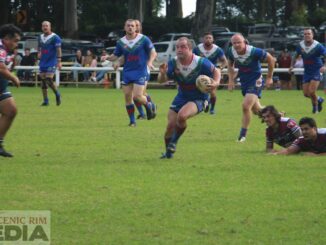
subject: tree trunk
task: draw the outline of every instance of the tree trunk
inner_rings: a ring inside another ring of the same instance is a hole
[[[192,34],[196,41],[197,40],[198,40],[203,33],[209,31],[210,31],[211,26],[212,22],[213,9],[214,0],[197,0],[196,5],[196,12],[193,24],[192,25]]]
[[[317,1],[319,2],[319,7],[322,8],[326,8],[326,0],[321,0]]]
[[[272,0],[269,0],[269,6],[272,6],[270,7],[269,18],[272,19],[273,23],[276,24],[277,20],[277,12],[276,1]]]
[[[143,12],[143,0],[129,0],[128,3],[128,18],[134,19],[138,19],[139,21],[143,22],[144,17]]]
[[[266,10],[267,1],[265,0],[262,0],[258,1],[258,18],[262,21],[264,21],[266,17],[267,9]]]
[[[10,9],[9,11],[10,5],[9,7],[10,3],[10,0],[0,0],[0,25],[1,25],[5,24],[9,22],[9,17]]]
[[[64,31],[67,37],[70,38],[77,38],[78,25],[77,18],[77,0],[65,0],[64,5]]]
[[[183,17],[182,4],[182,0],[166,0],[166,18],[181,18]]]

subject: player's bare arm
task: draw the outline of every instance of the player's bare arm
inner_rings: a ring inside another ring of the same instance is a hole
[[[19,87],[20,86],[20,82],[19,79],[10,72],[4,63],[0,63],[0,74],[2,77],[11,81],[15,84],[16,87]]]
[[[153,70],[155,67],[154,68],[153,63],[157,56],[157,53],[154,48],[153,50],[152,48],[149,59],[147,63],[147,67],[148,66],[150,70]]]
[[[231,91],[233,90],[235,86],[234,83],[235,75],[234,62],[230,60],[229,59],[228,64],[228,90]]]
[[[62,51],[61,47],[57,47],[57,68],[60,70],[62,66],[61,60],[62,58]]]
[[[220,67],[221,71],[225,68],[227,67],[228,63],[227,59],[225,55],[223,55],[219,60],[219,62],[218,66]]]
[[[221,77],[221,70],[216,68],[214,68],[213,74],[213,78],[211,78],[212,84],[207,85],[208,91],[209,92],[215,89],[219,86]]]
[[[291,61],[291,65],[289,69],[290,74],[291,73],[293,69],[293,67],[297,58],[298,58],[299,54],[296,53],[293,57]]]
[[[168,65],[166,63],[162,63],[164,64],[161,64],[159,68],[158,81],[160,83],[164,83],[168,81],[167,73]]]
[[[322,73],[326,72],[326,62],[324,62],[324,64],[320,69],[320,73]],[[326,60],[326,56],[323,57],[324,61]]]
[[[290,155],[295,154],[300,152],[300,148],[296,146],[293,145],[289,146],[289,147],[277,152],[273,153],[275,155]]]
[[[108,56],[108,60],[112,62],[117,60],[119,57],[113,54],[112,54]]]
[[[266,59],[268,66],[268,72],[266,78],[266,86],[269,87],[270,87],[270,84],[271,86],[273,82],[272,77],[273,79],[273,73],[275,65],[275,60],[273,56],[271,54],[267,53]]]

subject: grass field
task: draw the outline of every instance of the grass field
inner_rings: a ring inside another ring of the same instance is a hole
[[[163,134],[165,129],[168,107],[175,94],[176,90],[149,90],[159,109],[157,118],[152,121],[139,121],[136,128],[129,128],[121,91],[89,88],[62,88],[63,102],[61,107],[54,106],[54,97],[51,93],[50,107],[40,108],[41,92],[35,88],[11,88],[17,103],[19,111],[17,118],[6,139],[6,148],[16,156],[12,159],[0,158],[0,210],[51,210],[51,244],[64,245],[83,244],[237,244],[326,244],[326,162],[324,157],[284,156],[269,156],[265,154],[264,126],[257,118],[253,118],[246,142],[242,144],[236,143],[241,117],[241,92],[218,91],[217,115],[202,114],[190,120],[184,136],[180,139],[175,157],[170,160],[160,160],[159,156],[163,150]],[[310,102],[302,97],[301,92],[294,91],[286,92],[265,91],[262,101],[265,105],[272,104],[296,119],[311,114]],[[326,112],[314,116],[319,127],[326,127]]]

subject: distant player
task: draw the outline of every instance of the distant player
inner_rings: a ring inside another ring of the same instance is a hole
[[[129,126],[134,127],[136,124],[134,113],[134,107],[133,100],[135,100],[139,103],[145,106],[148,121],[156,117],[156,105],[152,102],[148,102],[146,96],[144,96],[144,91],[146,82],[148,79],[148,67],[153,70],[153,62],[156,56],[156,53],[153,45],[149,38],[142,34],[136,32],[136,24],[135,20],[129,19],[125,23],[125,27],[126,35],[118,41],[113,55],[109,57],[109,61],[114,61],[123,55],[125,64],[123,70],[123,91],[125,96],[126,108],[130,121]]]
[[[225,66],[226,68],[227,62],[227,60],[225,56],[224,52],[221,48],[214,44],[214,38],[212,34],[213,33],[208,32],[204,34],[203,39],[203,43],[201,43],[196,47],[194,48],[193,53],[198,56],[205,57],[211,61],[216,67],[222,71]],[[216,90],[212,90],[210,93],[210,104],[209,102],[210,107],[207,107],[205,112],[210,111],[210,114],[215,114],[216,92]]]
[[[279,155],[286,155],[295,154],[301,152],[305,152],[305,155],[309,155],[314,156],[312,155],[325,156],[326,154],[326,128],[318,128],[314,119],[308,117],[304,117],[299,121],[299,125],[301,129],[303,135],[296,140],[287,148],[279,152],[273,153]]]
[[[137,119],[146,119],[146,116],[144,112],[142,103],[136,100],[134,100],[134,104],[135,104],[139,114],[137,117]],[[150,78],[150,70],[148,67],[148,77],[145,84],[144,93],[144,97],[145,95],[148,102],[152,102],[152,100],[150,96],[147,92],[147,85]],[[140,21],[139,20],[135,20],[136,28],[136,33],[142,33],[142,25]],[[122,57],[119,57],[118,63],[115,64],[115,69],[116,69],[124,64],[124,56],[120,56]],[[157,54],[155,50],[150,51],[152,52],[155,53],[155,59],[157,55]],[[156,108],[157,107],[153,108],[156,109]]]
[[[42,24],[42,30],[43,34],[41,34],[38,41],[39,43],[39,51],[38,55],[40,60],[39,64],[40,70],[40,74],[42,85],[43,101],[42,106],[48,106],[49,102],[47,90],[48,86],[52,89],[55,95],[56,99],[56,104],[58,107],[61,103],[61,97],[56,85],[53,81],[53,79],[56,68],[61,69],[61,58],[62,54],[61,47],[61,40],[59,36],[51,31],[51,23],[45,20]]]
[[[187,128],[187,120],[204,110],[206,103],[207,105],[208,94],[199,91],[196,86],[196,80],[199,75],[206,75],[212,78],[212,84],[208,86],[207,92],[214,90],[219,84],[221,76],[219,69],[216,69],[214,65],[207,59],[194,55],[192,51],[192,45],[189,39],[181,36],[176,43],[176,57],[169,61],[168,65],[164,64],[160,66],[160,71],[158,77],[158,82],[163,83],[170,79],[175,79],[178,84],[178,92],[171,105],[168,114],[168,122],[165,134],[166,153],[161,158],[172,158],[172,157],[176,150],[176,146],[179,139]]]
[[[296,50],[296,56],[292,63],[290,70],[294,69],[293,68],[294,62],[297,56],[301,55],[304,63],[304,70],[303,83],[302,85],[304,96],[311,99],[312,105],[312,113],[317,113],[322,111],[322,106],[324,99],[318,96],[316,92],[318,88],[320,82],[322,78],[321,73],[324,73],[326,71],[326,67],[323,66],[322,57],[326,57],[326,48],[321,44],[317,41],[313,39],[313,33],[312,29],[308,28],[304,30],[304,40],[300,42],[300,43]]]
[[[264,86],[264,82],[261,70],[261,62],[265,60],[268,64],[268,73],[266,79],[266,86],[270,86],[272,84],[273,72],[275,64],[275,59],[268,53],[262,49],[251,46],[247,44],[245,39],[242,34],[239,33],[232,36],[231,40],[232,46],[229,50],[228,55],[228,71],[229,81],[228,86],[229,90],[233,90],[234,86],[235,72],[235,65],[238,69],[238,76],[240,80],[242,93],[244,97],[242,105],[242,110],[243,114],[242,119],[242,125],[238,139],[238,142],[245,142],[247,132],[250,122],[252,112],[257,115],[262,108],[260,101],[262,90]]]
[[[280,112],[278,112],[274,106],[270,105],[263,108],[260,115],[263,122],[265,122],[267,126],[266,131],[266,152],[276,152],[273,148],[273,144],[275,143],[283,147],[287,147],[291,145],[294,141],[302,135],[300,128],[293,119],[284,117],[282,117]]]
[[[9,80],[13,82],[15,86],[19,87],[20,83],[19,79],[14,75],[12,74],[7,66],[12,62],[12,56],[7,53],[13,51],[17,47],[22,35],[21,30],[15,26],[11,24],[7,24],[0,27],[0,115],[0,156],[7,157],[13,157],[13,155],[4,149],[4,138],[10,127],[17,113],[17,110],[15,102],[11,94],[7,89],[8,83]]]

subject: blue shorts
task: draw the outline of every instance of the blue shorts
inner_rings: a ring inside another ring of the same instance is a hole
[[[206,100],[200,100],[202,99],[194,100],[190,100],[183,97],[177,95],[174,99],[170,107],[170,109],[176,112],[177,113],[180,111],[183,106],[189,102],[192,102],[196,104],[198,111],[197,113],[199,113],[203,111],[208,104],[208,101]]]
[[[247,94],[254,94],[258,96],[258,98],[261,98],[262,92],[264,85],[264,81],[263,79],[261,84],[257,84],[256,81],[247,84],[243,83],[242,82],[241,87],[242,95],[245,96]]]
[[[54,74],[56,70],[56,66],[52,66],[48,67],[40,67],[40,73]]]
[[[319,73],[315,73],[317,74],[304,74],[303,79],[303,84],[305,83],[309,83],[311,80],[320,81],[322,80],[322,75]]]
[[[145,86],[146,82],[148,78],[148,77],[146,74],[145,76],[138,78],[140,79],[134,80],[129,79],[126,77],[124,77],[122,82],[121,83],[121,84],[127,86],[125,85],[134,84]]]
[[[11,92],[5,91],[7,92],[0,93],[0,101],[2,101],[11,97],[12,97],[12,96]]]

